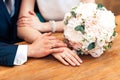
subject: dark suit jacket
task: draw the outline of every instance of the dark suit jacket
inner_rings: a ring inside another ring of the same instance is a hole
[[[11,19],[10,16],[4,3],[3,0],[0,0],[0,65],[11,66],[13,66],[14,60],[16,53],[18,45],[17,47],[17,45],[13,45],[14,43],[19,41],[19,39],[17,37],[17,27],[16,23],[18,18],[20,5],[21,1],[20,3],[21,0],[15,0],[15,13],[13,17]]]

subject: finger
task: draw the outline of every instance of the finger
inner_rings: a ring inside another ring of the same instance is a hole
[[[36,15],[33,11],[29,11],[29,14],[32,15]]]
[[[71,59],[71,61],[75,64],[79,66],[80,64],[78,60],[77,60],[75,56],[74,58],[71,54],[71,52],[67,53],[66,52],[66,56],[70,59]]]
[[[43,36],[49,36],[53,33],[50,32],[49,33],[45,33],[41,35]]]
[[[17,21],[18,23],[26,21],[32,21],[31,18],[22,18]]]
[[[67,47],[67,45],[63,42],[57,39],[52,39],[54,40],[49,40],[49,42],[53,48],[62,47]]]
[[[79,49],[83,46],[79,43],[78,44],[74,44],[73,47],[75,50]]]
[[[62,56],[63,59],[67,61],[67,62],[73,66],[76,66],[75,62],[74,64],[73,61],[71,61],[71,59],[69,57],[65,56],[66,57]]]
[[[49,49],[48,52],[51,53],[60,53],[64,51],[64,49],[60,48],[51,48],[53,49]]]
[[[31,25],[27,24],[19,24],[18,22],[17,26],[20,27],[31,27]]]
[[[69,65],[69,63],[64,60],[61,56],[54,56],[54,57],[65,65]],[[53,53],[53,55],[54,55],[54,54]]]
[[[30,19],[32,17],[28,16],[21,16],[23,17],[19,17],[18,20],[25,19]]]
[[[22,16],[17,19],[26,18],[29,17],[27,16],[29,15],[25,16]]]
[[[28,23],[24,23],[20,22],[22,23],[17,23],[17,26],[22,27],[33,27]]]
[[[29,18],[30,18],[34,15],[25,15],[27,16],[22,16],[17,19]]]
[[[49,40],[50,44],[51,43],[56,42],[63,43],[62,41],[58,39],[54,36],[51,36],[51,32],[49,33],[40,35],[42,36],[40,37],[44,37],[42,38]],[[56,43],[54,43],[54,44],[55,44]]]
[[[17,24],[29,24],[33,22],[26,20],[22,21],[17,22]]]
[[[22,22],[17,22],[17,25],[20,25],[27,24],[32,25],[30,23],[32,22],[30,21],[20,21]]]
[[[76,51],[72,51],[71,54],[72,56],[73,54],[73,57],[77,59],[79,62],[80,63],[82,63],[82,61],[79,56],[74,52]]]
[[[53,48],[62,47],[66,47],[67,45],[65,43],[61,42],[53,41],[52,43],[51,41],[51,46],[52,44]]]
[[[55,37],[53,40],[54,41],[56,42],[54,43],[65,43],[61,40],[59,40],[59,39]],[[53,35],[53,37],[54,37],[54,36]]]
[[[62,43],[64,42],[58,39],[54,36],[53,37],[51,32],[48,33],[41,34],[45,37],[43,38],[45,38],[49,40],[55,40],[57,42],[62,42]]]
[[[47,36],[46,39],[51,40],[57,40],[57,38],[53,36],[49,35],[51,36]]]

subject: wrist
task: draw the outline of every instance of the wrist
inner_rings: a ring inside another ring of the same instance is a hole
[[[39,28],[37,29],[41,32],[45,31],[44,30],[44,24],[40,22],[38,26]]]
[[[57,28],[56,22],[54,20],[50,20],[49,22],[51,26],[52,30],[52,32],[55,32],[56,30],[56,26]]]
[[[39,31],[42,32],[48,32],[52,30],[48,25],[49,24],[44,23],[40,23],[39,26]]]
[[[28,45],[28,48],[27,57],[32,57],[32,55],[34,52],[32,48],[31,49],[31,45]]]

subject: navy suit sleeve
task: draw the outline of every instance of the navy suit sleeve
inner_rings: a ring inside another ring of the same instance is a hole
[[[18,46],[19,45],[14,45],[8,44],[1,42],[0,43],[0,65],[7,66],[13,66],[14,65],[14,61],[16,53]]]

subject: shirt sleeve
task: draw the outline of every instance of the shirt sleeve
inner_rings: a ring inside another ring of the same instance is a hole
[[[27,54],[28,46],[26,45],[19,45],[17,50],[16,55],[14,61],[14,65],[20,65],[24,64],[27,60]]]

